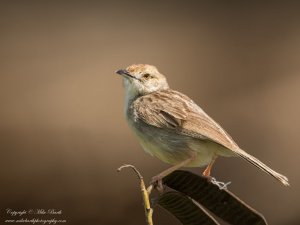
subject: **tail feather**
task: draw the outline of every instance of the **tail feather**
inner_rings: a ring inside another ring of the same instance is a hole
[[[285,186],[289,186],[288,178],[285,176],[276,172],[253,156],[240,149],[235,151],[236,154],[248,162],[262,170],[273,177],[279,181]]]

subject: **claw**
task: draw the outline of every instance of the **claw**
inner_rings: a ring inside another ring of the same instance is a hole
[[[151,184],[161,193],[163,192],[165,188],[164,187],[162,180],[162,178],[158,176],[154,176],[156,177],[153,177],[150,183]]]

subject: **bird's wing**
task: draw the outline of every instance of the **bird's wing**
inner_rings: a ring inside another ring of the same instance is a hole
[[[133,102],[131,107],[135,119],[139,119],[148,124],[156,127],[165,129],[185,135],[200,139],[207,139],[222,145],[229,149],[233,150],[240,149],[233,140],[222,128],[222,127],[211,118],[187,96],[179,92],[169,89],[167,90],[159,91],[140,97]]]

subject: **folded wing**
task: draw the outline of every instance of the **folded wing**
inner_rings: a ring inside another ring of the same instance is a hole
[[[168,129],[173,132],[179,133],[196,138],[210,140],[224,146],[225,147],[232,150],[239,149],[237,145],[227,133],[223,130],[221,126],[210,117],[186,95],[176,91],[168,89],[143,96],[134,101],[133,106],[135,117],[141,119],[146,123],[159,128]]]

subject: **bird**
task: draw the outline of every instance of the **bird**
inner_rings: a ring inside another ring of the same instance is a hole
[[[147,64],[133,64],[124,69],[117,70],[116,74],[123,76],[123,84],[125,91],[125,108],[124,113],[129,126],[139,141],[143,149],[148,153],[166,163],[172,166],[153,177],[151,183],[161,185],[163,178],[178,169],[185,167],[206,167],[202,175],[206,177],[211,177],[211,170],[218,156],[231,157],[237,156],[241,158],[270,175],[279,181],[285,186],[289,186],[289,182],[287,177],[275,171],[250,154],[240,148],[235,142],[229,134],[189,97],[184,94],[169,87],[166,77],[158,71],[155,66]]]

